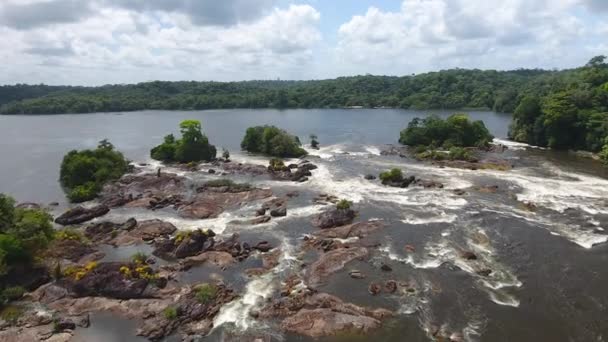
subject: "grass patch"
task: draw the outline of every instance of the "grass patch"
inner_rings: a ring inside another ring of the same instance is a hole
[[[215,298],[216,295],[218,290],[216,286],[212,284],[205,283],[205,284],[198,285],[195,289],[195,293],[196,298],[199,302],[204,304],[208,303]]]

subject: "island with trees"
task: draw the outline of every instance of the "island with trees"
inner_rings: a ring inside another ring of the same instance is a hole
[[[151,158],[165,162],[187,163],[191,162],[208,161],[213,161],[216,157],[217,151],[215,146],[209,143],[208,138],[202,132],[202,127],[200,121],[194,120],[183,120],[180,124],[181,139],[176,139],[173,134],[165,135],[163,143],[153,148],[150,152]],[[229,159],[229,152],[224,149],[223,154],[224,158]]]
[[[284,130],[273,126],[266,125],[260,126],[249,127],[246,131],[240,146],[244,151],[282,158],[297,158],[308,154],[301,146],[301,142],[298,137],[290,134]]]

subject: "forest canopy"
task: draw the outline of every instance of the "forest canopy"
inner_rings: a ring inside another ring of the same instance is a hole
[[[489,132],[482,121],[470,121],[466,114],[454,114],[444,120],[434,114],[423,119],[415,118],[409,123],[407,128],[401,131],[399,142],[402,144],[411,146],[440,147],[446,148],[457,147],[482,147],[486,146],[492,141],[493,137]]]
[[[246,151],[253,153],[258,153],[281,158],[289,158],[300,157],[308,153],[301,147],[301,142],[298,137],[290,134],[285,131],[274,126],[254,126],[247,129],[244,137],[241,143],[241,148]]]
[[[102,140],[96,149],[92,150],[87,149],[81,151],[73,150],[64,156],[60,170],[60,181],[67,193],[68,198],[73,202],[82,202],[94,199],[101,190],[104,184],[110,181],[118,179],[128,171],[129,165],[123,154],[115,150],[113,145],[106,140]]]
[[[210,144],[208,139],[202,132],[202,127],[200,121],[194,120],[183,120],[180,124],[181,139],[177,139],[171,134],[165,136],[163,143],[153,148],[150,153],[153,159],[167,162],[190,163],[188,162],[211,161],[216,158],[217,151],[215,146]]]

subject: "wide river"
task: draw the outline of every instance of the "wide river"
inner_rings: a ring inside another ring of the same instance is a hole
[[[231,226],[228,222],[245,214],[246,208],[224,213],[217,219],[191,221],[167,213],[124,209],[114,210],[104,218],[120,221],[130,217],[141,219],[156,217],[170,221],[182,230],[200,227],[210,228],[219,233],[259,234],[282,246],[285,254],[275,272],[252,280],[240,274],[219,274],[223,279],[243,293],[241,298],[225,307],[215,321],[216,327],[207,340],[219,341],[231,336],[262,334],[271,340],[308,341],[302,337],[280,334],[272,322],[256,323],[249,313],[275,294],[285,271],[298,267],[305,257],[296,252],[302,236],[314,231],[309,219],[324,208],[311,204],[311,199],[321,192],[352,200],[359,213],[358,220],[383,219],[389,224],[375,239],[380,243],[369,263],[355,261],[329,279],[322,290],[359,305],[391,309],[399,313],[379,330],[360,340],[381,341],[431,341],[431,331],[439,329],[461,333],[467,341],[605,341],[608,337],[608,234],[608,172],[596,161],[563,152],[554,152],[505,141],[511,116],[489,112],[471,112],[470,117],[483,120],[498,141],[511,147],[502,155],[515,165],[512,171],[467,170],[443,168],[395,156],[381,156],[380,151],[388,144],[395,144],[401,131],[414,116],[424,116],[430,112],[393,110],[218,110],[181,112],[157,111],[70,115],[0,116],[0,192],[7,193],[19,200],[43,203],[60,202],[59,209],[68,205],[57,180],[62,156],[70,150],[95,147],[99,140],[107,138],[133,162],[150,163],[149,150],[168,133],[178,133],[178,123],[185,119],[196,119],[202,122],[204,132],[218,148],[227,147],[236,161],[267,163],[267,158],[248,156],[238,150],[246,127],[263,124],[274,124],[296,134],[306,143],[311,132],[319,137],[322,149],[312,152],[321,158],[310,159],[319,167],[308,182],[294,185],[250,177],[246,180],[260,187],[270,187],[278,194],[296,190],[302,193],[289,209],[287,217],[253,228]],[[77,341],[134,341],[134,325],[101,313],[89,329],[78,329],[76,336]],[[402,168],[405,173],[443,182],[445,189],[389,188],[362,179],[364,174],[375,174],[393,167]],[[366,291],[370,281],[390,279],[416,284],[416,293],[372,296]],[[369,275],[365,280],[350,279],[348,269],[358,269]],[[219,177],[200,172],[185,175],[197,181]],[[473,263],[459,257],[462,250],[473,251],[478,257]],[[194,270],[189,281],[205,280],[209,272]],[[498,192],[488,192],[473,190],[480,186],[498,186]],[[389,263],[393,272],[377,272],[380,263]],[[525,210],[524,202],[534,203],[536,210]],[[405,244],[415,246],[415,252],[404,251]],[[466,195],[457,195],[453,189],[466,189]],[[479,270],[492,270],[486,277]],[[434,112],[445,117],[452,112]]]

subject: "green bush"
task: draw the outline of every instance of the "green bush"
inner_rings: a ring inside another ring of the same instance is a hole
[[[10,324],[15,324],[23,314],[24,310],[20,307],[12,305],[11,305],[4,307],[0,313],[0,318]]]
[[[163,310],[163,315],[166,319],[170,320],[174,320],[178,317],[178,313],[176,308],[172,307],[168,307]]]
[[[270,159],[268,168],[272,171],[283,171],[287,169],[282,159],[275,158],[271,158],[273,159]]]
[[[138,264],[145,264],[147,259],[148,259],[148,255],[146,253],[142,252],[136,252],[131,256],[131,260],[135,263]]]
[[[244,191],[249,190],[253,187],[250,184],[246,183],[235,183],[234,181],[227,179],[217,179],[219,180],[214,180],[208,181],[204,183],[204,187],[228,187],[234,190],[240,190]]]
[[[311,134],[310,137],[311,142],[310,143],[311,147],[315,149],[318,149],[319,145],[318,138],[315,134]]]
[[[395,168],[391,169],[391,170],[380,173],[379,177],[383,184],[385,184],[391,182],[400,182],[404,180],[403,175],[401,169]]]
[[[63,159],[60,171],[60,181],[67,193],[71,202],[81,202],[93,199],[107,182],[119,179],[123,175],[127,172],[129,167],[128,162],[120,152],[114,150],[114,146],[106,140],[102,140],[95,150],[70,151]]]
[[[201,303],[206,304],[208,303],[215,298],[216,295],[218,290],[216,286],[212,284],[205,283],[205,284],[198,285],[195,289],[195,295],[197,300]]]
[[[340,210],[347,210],[351,208],[352,202],[345,199],[341,199],[336,205],[337,209]]]
[[[608,142],[607,144],[603,146],[603,148],[599,154],[601,160],[607,165],[608,165]]]
[[[282,158],[287,158],[300,157],[308,154],[305,150],[301,148],[301,143],[297,137],[289,134],[285,131],[274,126],[255,126],[247,129],[244,137],[241,143],[241,148],[246,151],[253,153],[259,153]]]
[[[475,121],[471,122],[466,114],[454,114],[444,120],[434,115],[429,116],[423,119],[415,118],[409,123],[407,128],[401,131],[399,142],[402,144],[412,146],[421,146],[442,147],[446,148],[455,147],[481,147],[486,146],[492,141],[493,137],[489,132],[482,121]]]
[[[204,161],[213,161],[216,157],[217,151],[214,145],[210,144],[207,137],[200,132],[202,128],[200,121],[194,120],[185,120],[180,123],[180,130],[182,137],[178,140],[171,134],[166,136],[162,144],[153,148],[150,152],[151,157],[156,160],[167,162],[171,162],[186,163]]]
[[[222,157],[226,162],[230,161],[230,153],[227,149],[223,148],[222,151]]]
[[[81,241],[85,240],[83,234],[79,231],[73,228],[66,228],[58,230],[55,233],[55,239],[60,240],[67,240]]]
[[[9,301],[12,301],[20,299],[24,294],[26,292],[24,288],[20,286],[12,286],[14,287],[9,287],[4,289],[2,292],[2,297]]]

